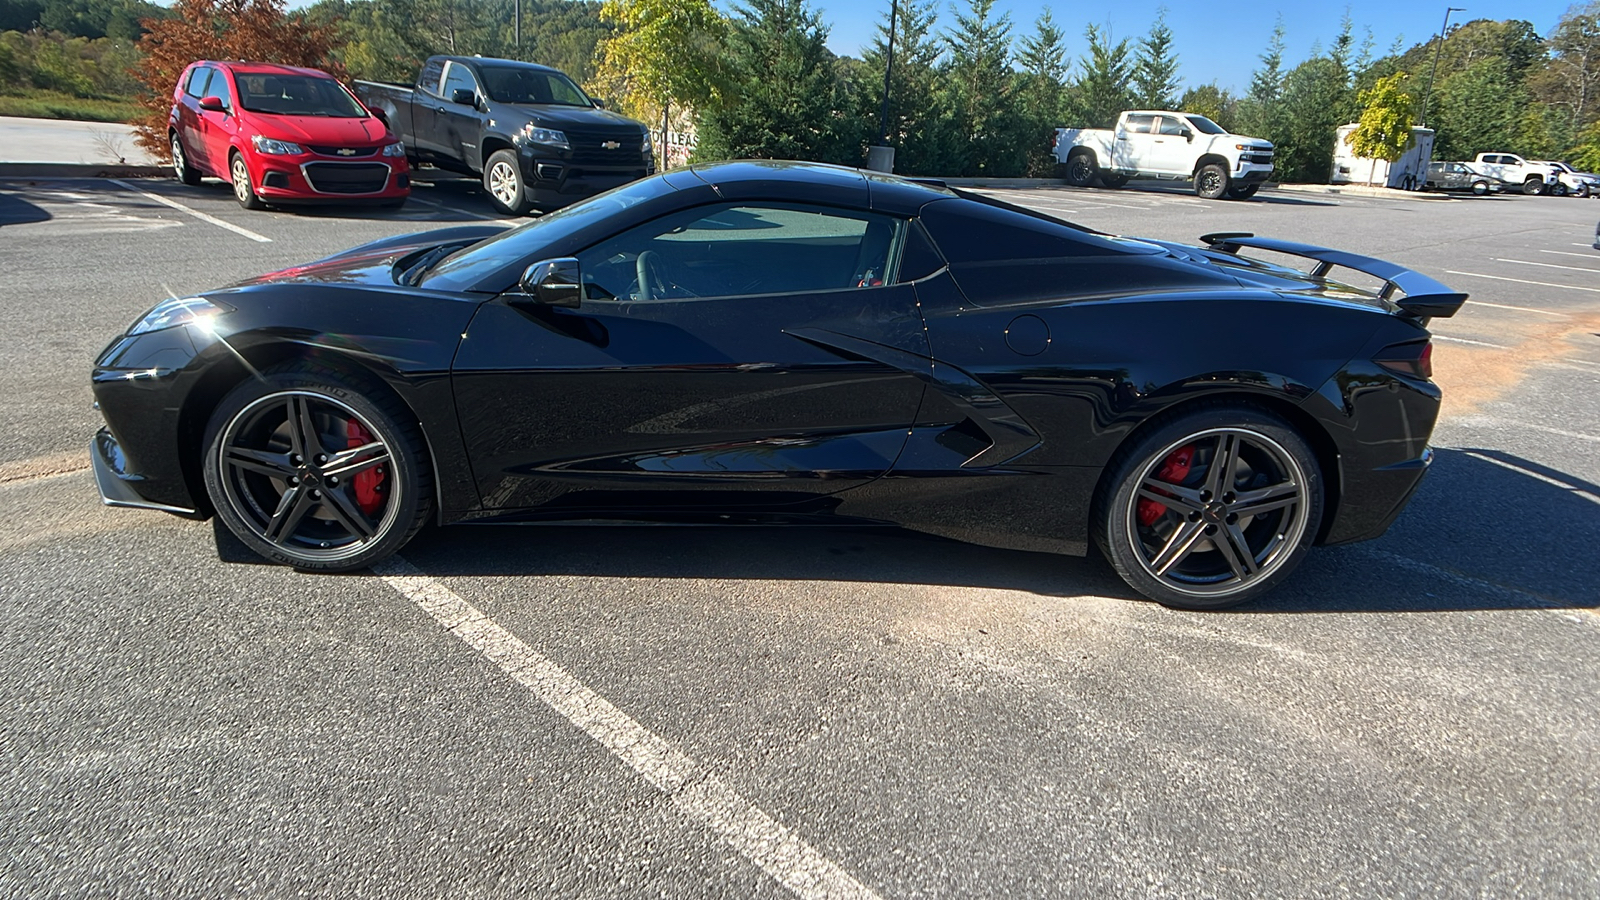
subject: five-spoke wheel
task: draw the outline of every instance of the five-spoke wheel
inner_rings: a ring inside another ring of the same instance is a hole
[[[205,467],[206,487],[222,521],[246,544],[266,558],[307,569],[338,570],[362,567],[398,550],[420,526],[430,506],[418,437],[402,425],[405,417],[385,408],[392,400],[364,396],[347,377],[303,364],[274,370],[240,386],[225,399],[213,417]]]
[[[1097,499],[1096,540],[1117,571],[1137,590],[1167,605],[1195,609],[1219,608],[1247,601],[1271,587],[1296,565],[1314,537],[1321,513],[1321,481],[1315,455],[1289,424],[1266,412],[1242,407],[1209,407],[1181,416],[1150,432],[1121,455]]]

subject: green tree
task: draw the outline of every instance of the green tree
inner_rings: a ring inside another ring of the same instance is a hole
[[[1128,39],[1115,43],[1094,24],[1089,24],[1084,32],[1089,51],[1079,59],[1081,71],[1072,84],[1084,114],[1084,125],[1090,127],[1110,127],[1121,113],[1133,104],[1132,71],[1133,65],[1129,58],[1130,53]]]
[[[1013,176],[1022,174],[1027,152],[1019,143],[1017,133],[1019,124],[1012,101],[1013,77],[1009,66],[1011,21],[1009,14],[993,17],[994,0],[969,0],[969,11],[955,13],[955,28],[944,37],[949,53],[948,84],[952,94],[955,117],[964,139],[964,164],[953,174]]]
[[[1573,130],[1580,129],[1600,115],[1600,0],[1592,0],[1585,7],[1568,9],[1548,38],[1548,44],[1551,55],[1548,67],[1535,87],[1547,101],[1566,110]]]
[[[1330,171],[1338,126],[1350,118],[1344,113],[1348,91],[1345,71],[1334,58],[1325,55],[1312,58],[1295,67],[1284,79],[1279,118],[1274,123],[1274,129],[1263,135],[1275,144],[1275,163],[1280,177],[1289,181],[1325,181]]]
[[[1173,35],[1166,22],[1167,10],[1165,6],[1158,8],[1157,17],[1148,35],[1141,39],[1135,54],[1133,77],[1136,106],[1148,109],[1170,109],[1175,106],[1179,82],[1177,76],[1179,65],[1172,47]]]
[[[617,30],[599,42],[597,50],[600,60],[594,83],[599,93],[621,99],[623,110],[650,121],[661,122],[667,131],[673,106],[707,109],[716,103],[725,81],[723,48],[729,33],[728,21],[706,0],[607,0],[601,11],[601,19]],[[661,153],[666,154],[666,142],[662,140]]]
[[[1359,96],[1362,110],[1357,126],[1350,138],[1352,149],[1356,155],[1377,160],[1381,159],[1392,163],[1400,159],[1411,140],[1414,121],[1412,110],[1414,98],[1403,90],[1403,86],[1410,75],[1403,72],[1377,80],[1373,88],[1361,92]],[[1369,172],[1369,184],[1376,166],[1374,161],[1373,172]]]
[[[896,148],[896,169],[901,173],[923,175],[947,174],[963,163],[945,78],[939,64],[944,49],[933,33],[937,20],[937,0],[897,0],[898,6],[888,110],[886,144]],[[889,15],[886,11],[880,20],[875,37],[863,55],[854,92],[859,118],[876,131],[879,120],[888,45]]]
[[[862,140],[853,120],[845,115],[846,101],[834,71],[833,56],[826,46],[828,29],[805,0],[750,0],[736,12],[726,50],[726,88],[719,98],[701,111],[697,159],[774,158],[854,163],[860,159]]]
[[[1469,159],[1482,152],[1505,151],[1513,145],[1517,125],[1527,101],[1527,93],[1512,79],[1506,59],[1486,56],[1442,83],[1436,102],[1437,115],[1432,118],[1436,133],[1436,154],[1445,159]]]
[[[1183,111],[1201,114],[1231,131],[1235,126],[1237,108],[1239,101],[1231,93],[1213,82],[1188,89],[1180,99],[1178,108]]]
[[[1022,119],[1019,134],[1027,155],[1027,174],[1035,176],[1047,176],[1053,172],[1055,160],[1051,150],[1055,128],[1067,125],[1069,111],[1066,105],[1064,80],[1069,69],[1063,32],[1055,23],[1049,7],[1045,7],[1036,21],[1033,33],[1021,39],[1017,60],[1021,70],[1016,79]]]
[[[1281,114],[1279,103],[1284,86],[1283,57],[1285,49],[1285,28],[1280,14],[1266,49],[1260,56],[1261,66],[1254,71],[1249,89],[1239,108],[1238,116],[1240,127],[1252,136],[1267,136],[1277,132]]]
[[[1581,171],[1600,172],[1600,118],[1592,123],[1578,136],[1576,144],[1568,156],[1569,161]]]

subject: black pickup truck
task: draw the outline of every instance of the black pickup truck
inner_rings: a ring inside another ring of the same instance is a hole
[[[481,177],[489,197],[501,211],[520,215],[532,209],[552,210],[655,172],[649,130],[641,123],[604,109],[560,70],[524,62],[473,57],[437,56],[427,59],[414,86],[356,80],[355,94],[404,141],[411,161]]]

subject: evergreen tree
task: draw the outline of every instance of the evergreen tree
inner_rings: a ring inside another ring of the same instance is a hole
[[[964,138],[965,160],[957,174],[1019,176],[1025,165],[1025,148],[1019,146],[1016,133],[1018,124],[1011,100],[1010,40],[1011,22],[1009,14],[993,17],[994,0],[969,0],[968,13],[955,12],[955,28],[944,36],[950,59],[947,75],[956,121]]]
[[[1064,80],[1069,67],[1062,30],[1055,24],[1049,7],[1045,7],[1036,21],[1033,33],[1021,40],[1017,61],[1022,70],[1017,76],[1017,89],[1023,121],[1019,132],[1027,155],[1027,174],[1045,177],[1053,172],[1055,160],[1051,151],[1055,128],[1067,125],[1071,117],[1065,103]]]
[[[889,14],[885,11],[872,44],[864,52],[855,91],[859,120],[870,123],[874,139],[886,137],[888,145],[896,148],[896,171],[908,174],[933,175],[951,172],[962,163],[945,79],[938,65],[944,49],[932,33],[937,21],[937,0],[896,0],[898,8],[894,39],[894,63],[889,93],[887,135],[877,135],[888,46]]]
[[[1259,136],[1272,140],[1275,145],[1275,161],[1279,176],[1286,181],[1325,182],[1330,173],[1338,126],[1350,119],[1346,112],[1347,100],[1346,71],[1334,57],[1325,55],[1312,58],[1295,67],[1285,78],[1279,103],[1280,113],[1273,130]]]
[[[1277,131],[1281,117],[1280,100],[1284,85],[1283,58],[1285,47],[1285,28],[1280,14],[1266,49],[1260,56],[1261,65],[1253,74],[1248,92],[1239,106],[1238,119],[1241,130],[1250,135],[1268,138]]]
[[[1133,65],[1129,58],[1129,45],[1126,39],[1112,44],[1109,36],[1102,33],[1098,26],[1090,23],[1085,32],[1089,51],[1079,60],[1082,71],[1072,84],[1084,114],[1083,125],[1090,127],[1111,127],[1121,112],[1129,108],[1133,102],[1132,73]]]
[[[1527,101],[1526,93],[1512,79],[1507,61],[1499,56],[1481,59],[1442,83],[1436,99],[1437,113],[1430,122],[1436,130],[1436,156],[1447,159],[1470,159],[1480,152],[1504,151],[1514,146],[1518,124]]]
[[[1166,23],[1167,7],[1159,7],[1157,17],[1148,35],[1139,41],[1133,75],[1137,106],[1148,109],[1172,109],[1176,104],[1176,97],[1179,84],[1177,76],[1178,61],[1172,49],[1173,35]]]
[[[845,99],[835,76],[833,55],[826,47],[828,29],[806,0],[750,0],[736,10],[725,59],[728,74],[726,95],[702,112],[697,159],[772,158],[858,163],[862,143],[845,111]]]

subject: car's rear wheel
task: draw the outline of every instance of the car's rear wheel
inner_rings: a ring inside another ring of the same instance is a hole
[[[338,571],[360,568],[395,553],[422,527],[432,509],[432,479],[422,439],[413,419],[396,399],[344,373],[305,363],[293,363],[273,368],[233,389],[217,407],[208,425],[203,475],[207,492],[223,524],[256,553],[269,560],[307,570]]]
[[[248,210],[258,210],[266,207],[254,190],[247,163],[241,153],[235,149],[230,156],[230,179],[236,199],[242,207]]]
[[[1546,185],[1544,181],[1537,177],[1531,177],[1526,180],[1523,186],[1523,192],[1528,195],[1540,195],[1546,193]]]
[[[1086,151],[1080,151],[1072,154],[1067,161],[1064,176],[1068,184],[1079,187],[1087,187],[1093,184],[1098,174],[1098,168],[1092,154]]]
[[[1229,188],[1229,176],[1223,165],[1212,163],[1200,167],[1195,174],[1194,181],[1195,193],[1202,199],[1219,199],[1223,197]]]
[[[199,170],[194,168],[190,165],[188,156],[177,133],[173,131],[170,135],[170,150],[174,171],[177,178],[184,184],[193,186],[199,184],[202,176]]]
[[[1202,407],[1172,418],[1117,453],[1096,496],[1093,526],[1096,543],[1121,577],[1137,591],[1167,606],[1198,610],[1223,608],[1252,600],[1274,587],[1298,565],[1314,538],[1322,513],[1322,479],[1316,459],[1307,443],[1285,420],[1250,406],[1218,405]]]
[[[1490,193],[1491,187],[1488,181],[1482,180],[1477,180],[1472,182],[1471,187],[1471,192],[1475,195],[1480,196],[1484,196]]]
[[[483,173],[483,185],[493,204],[501,212],[516,215],[526,214],[531,206],[527,201],[524,182],[516,154],[512,151],[503,149],[491,154]]]

